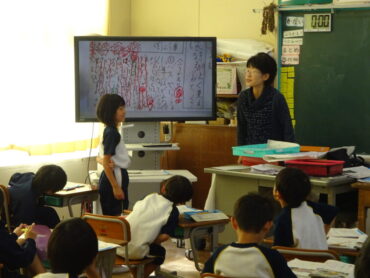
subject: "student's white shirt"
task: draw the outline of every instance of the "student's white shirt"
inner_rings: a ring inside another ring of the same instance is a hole
[[[42,273],[35,276],[33,277],[36,278],[69,278],[69,274],[65,273],[57,273],[45,272],[47,273]]]
[[[120,136],[121,136],[120,141],[117,145],[115,150],[115,154],[111,158],[114,163],[115,167],[114,168],[114,172],[118,185],[121,185],[122,181],[121,168],[126,170],[129,166],[131,162],[126,146],[123,140],[123,134],[122,127],[118,129]],[[103,136],[102,138],[102,135],[100,140],[99,147],[99,155],[102,159],[104,155],[104,153]],[[104,168],[98,165],[98,169],[99,177],[101,173],[103,169]]]
[[[318,215],[314,213],[312,207],[308,206],[305,200],[299,207],[291,209],[292,225],[293,238],[297,248],[312,249],[318,249],[327,250],[328,248],[326,239],[326,235],[322,218]]]
[[[141,259],[149,254],[149,246],[158,236],[162,227],[166,224],[173,208],[173,203],[158,193],[154,193],[147,196],[142,200],[136,202],[131,213],[126,218],[130,225],[131,235],[131,240],[128,244],[129,256],[130,259]],[[117,255],[124,256],[124,248],[117,248]]]

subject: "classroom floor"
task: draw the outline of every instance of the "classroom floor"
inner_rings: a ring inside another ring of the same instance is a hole
[[[177,271],[177,276],[185,278],[199,278],[200,276],[199,272],[195,269],[194,262],[187,259],[184,254],[186,249],[176,247],[176,243],[170,240],[162,244],[166,249],[167,253],[166,255],[166,259],[164,263],[161,267],[161,270],[166,271]],[[120,274],[113,274],[112,278],[130,278],[133,276],[129,273],[124,273]]]

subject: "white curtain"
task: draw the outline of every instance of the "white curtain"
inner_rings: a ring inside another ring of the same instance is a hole
[[[0,51],[0,149],[7,149],[17,146],[28,148],[33,145],[39,146],[40,151],[43,144],[50,145],[56,143],[63,143],[91,139],[92,123],[75,123],[74,78],[74,46],[73,37],[77,35],[106,34],[108,9],[108,0],[0,0],[0,26],[1,30]]]

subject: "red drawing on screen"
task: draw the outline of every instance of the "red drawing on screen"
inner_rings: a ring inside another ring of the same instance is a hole
[[[176,97],[175,102],[177,103],[181,103],[183,100],[184,92],[182,87],[181,86],[177,86],[179,87],[176,87],[175,92],[175,99]]]

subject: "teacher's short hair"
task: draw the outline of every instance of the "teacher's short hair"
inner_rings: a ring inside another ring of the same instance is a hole
[[[266,85],[271,85],[272,87],[277,71],[277,65],[275,59],[270,56],[270,55],[266,53],[261,52],[249,58],[247,62],[247,67],[251,67],[256,68],[262,72],[264,74],[269,74],[269,78],[263,83]]]

